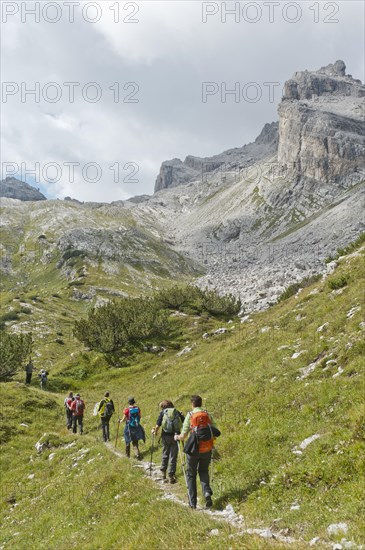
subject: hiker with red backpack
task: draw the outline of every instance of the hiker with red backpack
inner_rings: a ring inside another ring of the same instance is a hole
[[[72,404],[75,399],[73,395],[73,392],[70,392],[68,396],[65,398],[64,403],[66,415],[66,426],[69,431],[72,427],[72,421],[73,415],[71,407]]]
[[[110,397],[110,392],[106,391],[104,395],[104,399],[100,400],[99,406],[97,412],[101,419],[102,427],[103,438],[104,442],[110,441],[110,436],[109,423],[112,416],[115,411],[115,409],[113,401]]]
[[[212,508],[212,496],[213,492],[210,486],[209,470],[214,442],[214,438],[220,435],[212,415],[202,408],[202,398],[196,394],[191,397],[192,410],[186,415],[182,430],[181,435],[175,435],[175,441],[183,441],[190,434],[189,438],[184,448],[186,455],[187,466],[186,477],[189,499],[189,504],[191,508],[195,509],[197,505],[197,486],[196,479],[198,472],[205,501],[205,508]]]
[[[145,431],[140,423],[141,417],[141,412],[135,401],[134,397],[128,397],[128,406],[123,411],[123,418],[118,421],[127,423],[124,430],[124,436],[126,447],[126,457],[130,458],[130,445],[132,443],[136,460],[142,459],[139,449],[138,443],[141,439],[145,443]]]
[[[83,419],[85,408],[85,402],[81,398],[80,394],[77,393],[74,400],[71,405],[72,416],[73,424],[73,433],[77,434],[77,424],[79,427],[80,436],[83,432]]]
[[[184,418],[181,412],[176,409],[171,401],[165,400],[159,404],[161,411],[159,415],[155,426],[152,430],[152,435],[157,435],[160,427],[162,428],[162,433],[161,438],[163,447],[162,456],[162,463],[160,469],[162,473],[164,482],[166,479],[166,473],[168,469],[169,482],[172,484],[176,483],[176,468],[178,452],[178,444],[174,437],[175,434],[180,434]]]

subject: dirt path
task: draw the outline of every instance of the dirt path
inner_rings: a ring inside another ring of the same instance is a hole
[[[226,522],[236,530],[236,533],[230,536],[237,537],[244,535],[255,535],[267,539],[275,540],[282,543],[289,544],[298,544],[304,542],[279,533],[275,533],[269,528],[261,529],[251,528],[247,528],[243,516],[235,513],[232,505],[228,504],[224,510],[208,510],[198,505],[197,511],[217,520]],[[134,463],[134,467],[143,470],[144,476],[152,480],[160,488],[162,492],[161,500],[170,500],[181,506],[188,507],[187,497],[185,501],[178,495],[174,485],[165,482],[162,477],[159,469],[156,464],[144,461]],[[105,445],[108,449],[120,458],[125,458],[124,454],[116,449],[111,443]]]

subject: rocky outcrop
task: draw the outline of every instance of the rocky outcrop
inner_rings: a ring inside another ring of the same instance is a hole
[[[47,200],[45,196],[37,189],[24,182],[17,179],[13,177],[8,177],[1,181],[0,182],[0,197],[4,197],[21,200],[22,201],[32,201]]]
[[[157,177],[155,185],[155,192],[166,188],[175,187],[189,182],[197,177],[198,171],[179,159],[171,159],[173,160],[164,161],[161,166],[159,175]]]
[[[330,183],[340,183],[345,186],[364,179],[365,128],[364,121],[364,104],[365,88],[360,81],[345,75],[345,65],[342,60],[313,72],[305,71],[295,73],[294,77],[285,83],[283,100],[279,106],[279,135],[278,162],[287,170],[286,178],[293,181],[307,179]]]
[[[140,203],[148,201],[150,197],[150,195],[142,194],[144,195],[137,195],[129,198],[125,201],[135,204],[140,204]],[[113,202],[112,204],[114,204]]]
[[[278,144],[278,122],[267,123],[255,141],[238,148],[230,149],[220,154],[204,158],[188,155],[183,162],[179,159],[175,159],[163,162],[155,186],[155,192],[164,189],[179,186],[197,180],[204,181],[208,175],[218,170],[225,172],[237,168],[243,169],[252,164],[259,161],[266,156],[276,152]]]

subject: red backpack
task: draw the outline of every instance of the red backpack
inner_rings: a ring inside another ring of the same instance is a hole
[[[190,413],[190,422],[191,432],[195,431],[197,435],[198,442],[199,448],[199,453],[205,453],[211,451],[213,448],[214,442],[213,435],[211,427],[211,421],[209,415],[207,411],[198,411],[194,413]]]
[[[76,415],[78,416],[82,416],[84,411],[84,402],[80,399],[81,400],[76,400],[75,411]]]

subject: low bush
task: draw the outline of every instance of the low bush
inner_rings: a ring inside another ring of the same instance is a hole
[[[0,380],[3,381],[9,380],[14,374],[22,368],[22,365],[28,355],[30,354],[32,345],[32,335],[30,334],[13,335],[8,333],[4,330],[0,330]]]
[[[123,363],[123,357],[131,354],[133,350],[140,347],[151,338],[166,337],[170,331],[170,325],[168,313],[158,307],[156,301],[150,298],[123,298],[93,309],[86,318],[75,322],[74,334],[78,340],[85,344],[89,349],[103,353],[110,364],[120,367]]]
[[[340,289],[347,285],[348,281],[346,276],[342,275],[335,278],[330,278],[332,279],[328,280],[328,285],[331,290],[335,290]]]
[[[229,318],[239,313],[241,309],[241,301],[230,294],[222,296],[215,291],[203,290],[197,287],[190,285],[181,286],[176,285],[170,288],[162,290],[155,294],[155,299],[159,306],[163,309],[175,310],[189,314],[210,314],[216,317]]]
[[[156,339],[164,341],[173,335],[174,328],[170,319],[170,310],[176,310],[193,315],[200,314],[208,314],[222,318],[230,318],[241,310],[241,302],[232,296],[219,296],[216,292],[203,290],[193,286],[179,286],[175,286],[155,293],[152,297],[126,298],[114,301],[92,310],[86,319],[76,321],[74,331],[75,337],[91,350],[97,351],[104,354],[109,364],[116,366],[125,366],[125,357],[130,356],[138,349]]]
[[[316,274],[305,278],[300,281],[293,284],[288,287],[279,297],[278,302],[281,302],[295,295],[299,290],[307,287],[311,285],[321,279],[322,275],[320,274]]]

